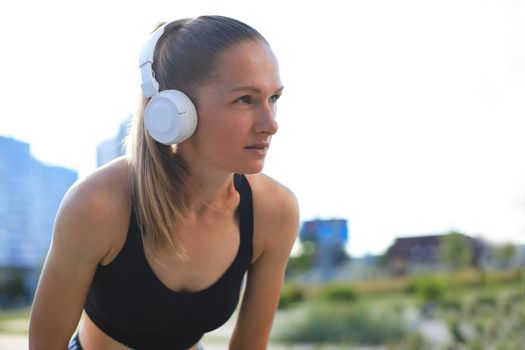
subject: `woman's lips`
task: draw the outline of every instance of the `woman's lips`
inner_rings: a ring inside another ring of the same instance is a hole
[[[250,145],[245,147],[248,148],[256,148],[258,149],[263,148],[267,148],[269,147],[269,143],[267,142],[263,142],[254,144]]]
[[[246,146],[245,149],[246,150],[251,153],[255,155],[260,157],[264,157],[266,154],[269,147],[269,143],[258,143],[248,146]]]

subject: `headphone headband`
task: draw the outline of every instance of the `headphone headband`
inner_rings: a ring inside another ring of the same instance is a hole
[[[144,124],[150,136],[155,140],[163,144],[169,145],[181,143],[193,134],[197,125],[197,114],[195,106],[189,97],[181,91],[170,89],[159,91],[159,85],[155,78],[155,76],[152,66],[154,59],[154,54],[156,45],[168,25],[173,22],[168,22],[161,26],[151,34],[142,49],[139,60],[139,67],[141,71],[142,82],[141,86],[144,96],[150,99],[144,110]]]
[[[151,97],[159,93],[159,85],[154,76],[154,73],[152,68],[154,53],[155,48],[158,41],[164,32],[166,26],[167,26],[172,22],[167,22],[161,26],[151,34],[146,42],[142,48],[139,60],[139,67],[141,70],[142,82],[141,86],[143,93],[145,97]]]

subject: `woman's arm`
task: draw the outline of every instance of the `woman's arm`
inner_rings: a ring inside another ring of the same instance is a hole
[[[115,200],[111,193],[106,193],[96,181],[92,179],[75,185],[68,192],[62,202],[56,218],[51,246],[47,256],[34,299],[32,307],[29,330],[29,346],[31,350],[67,349],[69,340],[77,327],[81,315],[87,292],[97,267],[109,253],[115,236],[114,230],[118,224]]]
[[[261,235],[257,238],[263,247],[259,256],[252,264],[248,271],[246,287],[237,321],[230,343],[230,350],[251,349],[255,350],[266,350],[275,312],[278,304],[287,261],[297,234],[299,217],[298,203],[292,193],[282,186],[272,181],[268,183],[268,179],[263,179],[264,183],[270,186],[260,186],[251,181],[254,193],[255,229],[254,234]],[[263,191],[261,187],[266,187]]]

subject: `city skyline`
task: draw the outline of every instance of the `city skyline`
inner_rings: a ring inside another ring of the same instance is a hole
[[[55,216],[65,191],[77,180],[77,173],[68,169],[45,165],[30,155],[28,144],[12,138],[7,138],[0,135],[0,269],[13,268],[24,271],[25,290],[29,296],[33,293],[38,280],[39,272],[50,244]]]
[[[138,51],[154,22],[207,13],[221,14],[239,18],[259,30],[269,41],[278,58],[285,90],[278,108],[279,129],[268,155],[265,172],[291,188],[299,199],[302,220],[338,218],[348,219],[350,236],[348,248],[352,255],[383,252],[397,237],[442,233],[452,230],[498,242],[525,243],[525,165],[522,161],[525,145],[522,123],[525,113],[525,23],[523,1],[421,1],[375,2],[345,2],[301,2],[301,8],[271,0],[261,8],[248,8],[240,1],[211,2],[203,1],[183,5],[159,1],[148,2],[148,6],[133,2],[91,2],[78,7],[63,1],[17,3],[0,15],[1,36],[7,52],[17,52],[16,59],[0,58],[7,69],[0,92],[7,98],[0,133],[32,144],[32,153],[44,162],[77,170],[82,178],[96,169],[96,146],[118,134],[119,126],[136,108],[139,88]],[[31,81],[31,104],[25,93]],[[26,25],[14,34],[8,34],[21,23]]]
[[[97,166],[101,166],[119,156],[123,154],[122,152],[124,149],[122,144],[124,133],[123,132],[130,121],[129,117],[120,124],[117,135],[113,138],[107,139],[101,142],[97,147]],[[414,234],[400,235],[393,237],[392,241],[387,244],[383,242],[386,246],[385,250],[381,251],[366,251],[359,253],[356,257],[364,257],[369,254],[376,255],[386,253],[387,249],[399,239],[405,239],[411,237],[421,237],[439,235],[445,235],[452,232],[459,232],[468,236],[471,233],[452,228],[439,232],[415,232]],[[352,234],[348,233],[351,219],[346,217],[326,217],[322,218],[316,217],[301,219],[301,224],[299,231],[304,230],[304,224],[308,223],[310,224],[317,221],[334,222],[344,221],[347,227],[346,238],[347,244],[351,246],[351,238]],[[510,243],[518,245],[525,245],[525,241],[513,240],[507,240],[503,241],[491,240],[490,236],[476,235],[472,235],[472,238],[480,238],[490,244],[491,243],[495,244]],[[298,233],[298,238],[292,254],[296,254],[300,253],[300,242]],[[35,162],[42,164],[43,166],[58,167],[55,165],[42,163],[39,159],[33,158]],[[20,140],[12,139],[15,142],[25,144],[25,142]],[[74,169],[62,168],[66,171],[77,171]],[[353,251],[347,247],[348,254]],[[106,146],[108,150],[103,150]],[[0,135],[1,138],[6,136]],[[104,153],[108,151],[110,153]]]

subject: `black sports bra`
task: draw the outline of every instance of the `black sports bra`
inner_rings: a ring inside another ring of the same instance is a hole
[[[237,254],[233,262],[216,283],[203,290],[195,292],[175,292],[164,285],[155,275],[145,257],[141,236],[133,210],[125,244],[111,263],[107,265],[100,265],[97,269],[85,303],[85,312],[98,327],[109,336],[125,345],[138,350],[185,350],[199,341],[203,334],[219,327],[229,319],[238,304],[243,277],[250,264],[252,255],[253,217],[253,209],[251,189],[244,175],[235,174],[234,179],[235,187],[241,196],[238,208],[240,243]]]

